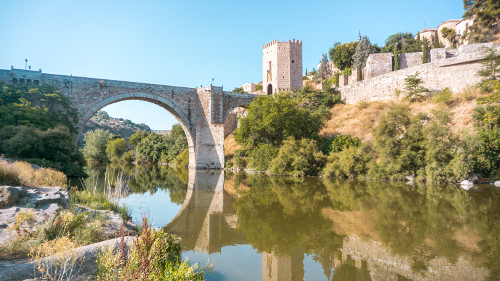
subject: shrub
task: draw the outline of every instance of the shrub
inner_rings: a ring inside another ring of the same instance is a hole
[[[4,160],[0,160],[0,184],[35,186],[55,186],[66,187],[67,177],[61,172],[47,168],[36,168],[26,162],[17,161],[10,163]]]
[[[270,172],[276,174],[286,174],[294,176],[311,176],[318,175],[324,165],[326,158],[322,152],[320,152],[315,141],[308,139],[297,140],[291,137],[285,140],[276,157],[270,162]]]
[[[448,88],[446,88],[434,96],[434,102],[438,103],[442,103],[448,105],[452,104],[453,102],[453,95],[450,89]]]
[[[122,160],[122,156],[126,153],[129,148],[127,142],[124,138],[118,137],[119,138],[112,139],[107,142],[106,150],[106,154],[109,160],[113,162],[118,162]]]
[[[34,221],[35,223],[34,215],[33,211],[31,209],[27,209],[20,212],[15,216],[15,222],[7,229],[10,231],[14,231],[17,233],[18,237],[22,237],[26,235],[28,236],[32,236],[32,228]]]
[[[210,271],[210,268],[201,266],[191,266],[189,263],[180,261],[181,253],[181,249],[176,237],[161,230],[152,229],[146,218],[144,218],[140,235],[134,239],[132,245],[126,255],[123,247],[117,250],[110,248],[105,248],[98,256],[98,265],[99,267],[98,278],[107,280],[110,278],[114,279],[133,280],[204,280],[206,273]]]
[[[181,152],[174,160],[174,164],[178,167],[188,167],[189,163],[189,149],[187,148]]]
[[[423,97],[430,92],[428,89],[422,86],[423,82],[421,78],[419,76],[419,72],[417,72],[413,75],[409,75],[404,79],[405,81],[405,90],[407,91],[408,97],[411,101],[417,101],[421,99]]]
[[[339,136],[335,136],[332,140],[331,147],[331,151],[335,153],[335,152],[339,152],[352,146],[358,146],[362,143],[361,142],[359,138],[355,137],[354,138],[349,135],[337,135]]]
[[[87,132],[84,136],[84,140],[85,144],[83,149],[81,150],[88,164],[99,164],[106,163],[108,160],[106,152],[107,145],[109,140],[111,136],[108,130],[99,129]]]
[[[332,178],[333,177],[340,177],[353,178],[364,175],[368,172],[368,163],[373,160],[373,147],[369,144],[364,144],[360,146],[351,146],[339,152],[335,152],[330,155],[327,160],[327,163],[322,173],[326,177]]]
[[[256,148],[248,151],[248,155],[250,159],[249,162],[249,167],[254,169],[258,171],[265,171],[268,169],[271,162],[276,156],[278,153],[279,149],[271,145],[262,143]]]
[[[72,251],[77,247],[77,243],[67,237],[62,237],[55,240],[45,242],[30,251],[30,256],[37,266],[35,272],[35,277],[40,278],[43,280],[72,280],[78,273],[84,260],[84,257],[80,257],[78,251]]]

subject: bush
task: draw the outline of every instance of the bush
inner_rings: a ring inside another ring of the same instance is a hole
[[[187,148],[179,154],[174,160],[173,163],[178,167],[188,167],[189,165],[189,149]]]
[[[258,171],[265,171],[268,169],[271,162],[276,156],[278,153],[279,149],[271,145],[265,144],[258,144],[260,145],[256,148],[248,151],[248,155],[250,159],[249,163],[249,167],[254,169]]]
[[[118,137],[119,138],[112,139],[107,142],[106,150],[106,154],[108,159],[113,162],[119,162],[122,160],[122,156],[129,150],[127,142],[124,138]]]
[[[413,75],[409,75],[404,79],[405,81],[405,89],[407,92],[408,98],[412,101],[416,101],[420,100],[430,92],[428,89],[422,86],[423,82],[421,78],[419,77],[419,73],[417,72]]]
[[[210,271],[210,268],[204,267],[192,266],[188,263],[181,261],[181,248],[175,236],[159,230],[152,229],[146,218],[144,218],[140,235],[133,240],[133,244],[126,254],[123,245],[117,251],[112,248],[105,248],[98,256],[98,261],[99,271],[97,277],[101,279],[146,280],[204,280],[206,273]]]
[[[0,160],[0,184],[13,185],[40,186],[54,186],[67,187],[67,177],[61,172],[48,168],[36,168],[26,162],[22,162],[18,161],[10,163],[4,160]]]
[[[99,129],[87,132],[84,136],[84,142],[85,144],[83,149],[81,150],[86,160],[89,165],[107,163],[108,159],[106,152],[107,144],[110,139],[111,135],[108,130]]]
[[[334,152],[328,157],[326,165],[322,173],[325,177],[334,178],[332,177],[349,178],[355,178],[367,174],[369,166],[368,167],[369,162],[373,160],[373,156],[374,152],[372,146],[369,144],[364,144],[360,146],[351,146],[339,152]]]
[[[434,102],[438,103],[442,103],[447,105],[451,105],[453,102],[453,94],[449,88],[446,88],[434,96]]]
[[[325,163],[326,158],[322,152],[320,152],[315,141],[308,139],[297,140],[291,137],[285,140],[277,155],[270,163],[270,172],[276,174],[280,174],[296,176],[314,176],[319,174]]]

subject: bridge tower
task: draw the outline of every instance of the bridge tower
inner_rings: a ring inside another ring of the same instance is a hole
[[[263,46],[263,91],[268,94],[271,94],[282,91],[296,91],[302,87],[302,41],[293,39],[286,42],[281,42],[275,40]]]

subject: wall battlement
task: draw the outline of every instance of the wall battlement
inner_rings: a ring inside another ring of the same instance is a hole
[[[355,104],[361,101],[372,101],[393,99],[397,97],[396,89],[403,90],[405,86],[405,78],[418,72],[420,78],[424,81],[423,86],[432,91],[440,91],[447,87],[454,92],[459,92],[463,90],[468,86],[477,84],[481,79],[476,74],[482,67],[481,61],[485,56],[484,47],[493,47],[500,53],[500,46],[495,46],[491,43],[479,44],[464,45],[456,49],[432,49],[430,52],[430,62],[422,65],[422,53],[408,53],[400,55],[399,58],[401,69],[397,71],[392,71],[393,61],[393,57],[390,53],[376,54],[370,54],[365,68],[366,74],[366,79],[361,81],[355,81],[355,76],[350,77],[341,75],[340,79],[339,88],[341,92],[342,100],[347,104]]]

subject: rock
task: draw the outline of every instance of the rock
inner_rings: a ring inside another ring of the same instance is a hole
[[[407,176],[405,177],[406,181],[413,182],[415,179],[414,175],[409,175],[411,176]]]
[[[3,208],[12,206],[16,204],[20,199],[26,195],[26,191],[21,187],[7,186],[0,186],[0,208]]]
[[[77,263],[80,267],[75,269],[79,276],[90,276],[96,273],[98,269],[97,264],[97,254],[104,246],[111,246],[116,249],[119,245],[121,237],[113,239],[70,250],[76,255],[78,260]],[[34,274],[36,263],[28,261],[23,261],[23,263],[15,262],[6,262],[0,263],[0,280],[6,281],[13,280],[28,280],[34,278]],[[133,242],[133,237],[128,236],[123,239],[127,250]],[[80,279],[76,276],[70,280],[78,280]],[[52,259],[55,257],[48,257],[44,259]],[[66,254],[61,256],[67,256]]]
[[[468,190],[472,188],[473,186],[473,182],[468,180],[465,180],[460,183],[462,189],[463,188],[464,190]]]
[[[500,187],[500,181],[495,181],[494,184],[494,186],[499,187]]]

